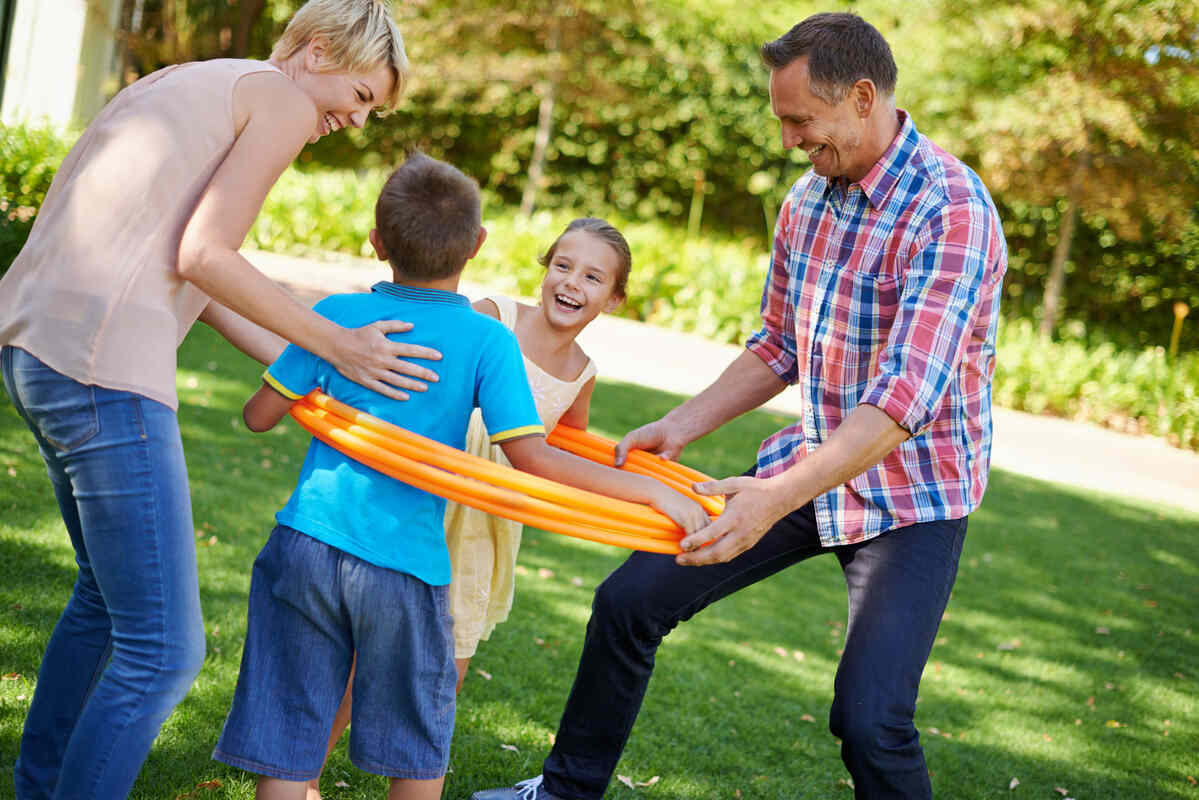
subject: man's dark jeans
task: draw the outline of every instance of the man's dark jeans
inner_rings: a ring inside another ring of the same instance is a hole
[[[842,740],[842,759],[852,775],[857,798],[930,798],[931,785],[913,719],[919,682],[952,588],[967,526],[966,519],[916,524],[859,543],[830,549],[820,546],[812,503],[777,522],[755,546],[728,563],[697,567],[676,566],[672,556],[635,552],[598,587],[576,678],[551,752],[544,764],[545,788],[557,796],[574,800],[599,800],[606,789],[637,716],[654,666],[655,651],[666,634],[709,604],[807,558],[832,552],[840,561],[848,588],[849,618],[844,649],[835,681],[829,729]],[[805,602],[801,596],[795,598],[797,608]]]

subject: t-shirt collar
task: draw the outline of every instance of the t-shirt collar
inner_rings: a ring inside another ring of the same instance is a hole
[[[470,305],[470,300],[465,296],[461,294],[444,290],[410,286],[389,281],[379,281],[371,287],[371,291],[400,299],[427,302],[440,302],[455,305]]]

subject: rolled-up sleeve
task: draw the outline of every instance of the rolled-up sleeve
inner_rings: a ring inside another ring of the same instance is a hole
[[[795,194],[794,190],[788,197],[781,210],[776,221],[770,269],[763,290],[760,311],[763,327],[746,341],[746,348],[757,356],[788,384],[794,384],[798,379],[794,317],[795,309],[790,297],[789,250],[794,216]]]
[[[988,256],[994,235],[992,216],[983,204],[973,200],[948,206],[928,224],[924,233],[917,237],[903,283],[896,316],[879,359],[879,371],[860,401],[880,408],[913,436],[919,433],[935,419],[965,353],[979,313],[979,296],[988,274]]]

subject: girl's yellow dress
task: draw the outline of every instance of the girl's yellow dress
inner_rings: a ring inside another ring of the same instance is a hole
[[[455,658],[470,658],[475,654],[479,641],[488,639],[497,624],[507,619],[513,603],[515,567],[523,525],[447,500],[445,519],[446,537],[452,564],[449,607],[454,619]],[[547,373],[526,357],[524,364],[538,411],[547,432],[553,429],[587,382],[596,374],[596,367],[590,358],[580,374],[572,381],[563,381]],[[510,465],[500,447],[492,445],[477,408],[471,418],[465,447],[466,451],[504,465]],[[488,297],[498,307],[501,321],[511,330],[516,326],[517,304],[510,297]]]

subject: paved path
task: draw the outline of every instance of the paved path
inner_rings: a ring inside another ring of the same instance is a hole
[[[1134,499],[1169,505],[1199,513],[1199,454],[1170,447],[1157,439],[1122,434],[1093,425],[996,408],[992,462],[994,467],[1035,478]],[[578,340],[598,364],[601,377],[633,383],[683,395],[692,395],[708,386],[741,351],[739,346],[713,343],[702,338],[606,315],[591,323]],[[332,292],[365,290],[388,274],[385,265],[363,259],[337,258],[324,262],[260,252],[246,254],[256,266],[306,300]],[[799,413],[797,393],[785,390],[766,407],[792,416]],[[475,300],[487,293],[484,287],[463,283],[462,292]]]

